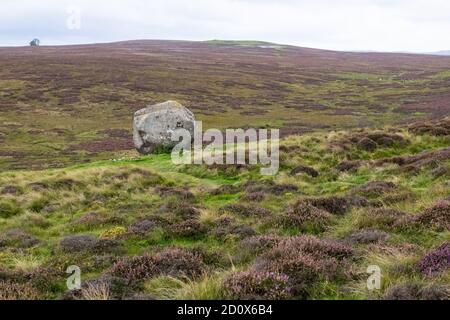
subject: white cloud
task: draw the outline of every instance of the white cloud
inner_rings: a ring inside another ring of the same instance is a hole
[[[250,39],[270,41],[304,46],[344,50],[418,51],[450,50],[449,36],[450,32],[450,2],[446,0],[342,0],[338,1],[332,0],[281,0],[277,1],[261,0],[169,0],[162,1],[126,0],[71,0],[43,0],[39,1],[25,0],[7,0],[1,2],[0,21],[0,45],[15,45],[26,44],[32,37],[39,37],[44,44],[63,44],[85,42],[100,42],[133,39],[173,39],[196,40],[219,39]],[[71,5],[79,6],[82,11],[82,30],[69,30],[66,26],[67,13],[66,8]]]

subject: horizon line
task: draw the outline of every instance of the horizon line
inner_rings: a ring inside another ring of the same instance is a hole
[[[175,39],[156,39],[145,38],[143,39],[130,39],[99,42],[69,43],[71,44],[41,44],[40,47],[56,47],[79,46],[93,45],[112,44],[127,42],[152,41],[182,42],[189,42],[204,43],[216,41],[221,42],[249,42],[270,44],[279,46],[300,48],[335,52],[348,53],[369,53],[404,54],[427,55],[445,56],[450,55],[450,50],[441,50],[424,52],[420,51],[383,51],[367,49],[368,50],[354,49],[349,49],[341,50],[325,48],[305,46],[293,44],[286,44],[268,41],[267,40],[237,39],[217,39],[197,40]],[[30,47],[30,45],[0,45],[0,48],[23,48]]]

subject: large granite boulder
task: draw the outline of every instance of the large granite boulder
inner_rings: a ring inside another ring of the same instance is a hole
[[[150,154],[159,149],[166,149],[174,146],[178,143],[171,140],[172,133],[177,129],[183,128],[191,132],[191,136],[194,137],[194,129],[195,121],[194,114],[189,110],[176,101],[169,101],[159,104],[153,105],[137,111],[134,115],[133,128],[133,138],[136,149],[142,154]]]

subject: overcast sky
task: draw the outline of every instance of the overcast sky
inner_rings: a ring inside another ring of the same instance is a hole
[[[423,52],[450,50],[450,0],[277,0],[91,0],[1,0],[0,5],[0,46],[23,45],[35,37],[40,39],[43,45],[103,42],[137,39],[169,39],[192,40],[227,39],[244,39],[259,40],[310,47],[344,50],[409,51]]]

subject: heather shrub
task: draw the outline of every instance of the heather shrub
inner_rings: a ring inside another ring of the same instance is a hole
[[[362,186],[355,188],[353,192],[364,195],[365,196],[370,196],[374,197],[379,196],[385,193],[390,192],[396,188],[395,184],[391,182],[377,181],[372,181]]]
[[[374,207],[378,208],[383,206],[383,202],[382,202],[378,200],[368,199],[368,198],[357,195],[350,195],[346,197],[349,206],[354,207]]]
[[[266,234],[268,235],[263,235],[253,236],[245,239],[241,241],[238,247],[239,251],[251,251],[256,254],[261,253],[267,250],[272,248],[285,238],[277,235]]]
[[[128,231],[131,233],[140,233],[144,234],[149,232],[153,230],[157,226],[157,222],[151,219],[143,219],[141,220],[135,221],[130,227],[129,225]]]
[[[431,171],[430,173],[433,178],[437,179],[443,176],[448,177],[450,176],[450,167],[448,166],[439,166]]]
[[[60,289],[59,284],[62,281],[66,281],[67,275],[64,271],[66,270],[59,270],[58,268],[50,267],[40,267],[38,268],[26,273],[24,276],[24,280],[33,287],[40,292],[44,294],[48,295],[59,290]]]
[[[297,206],[299,206],[303,203],[305,205],[311,205],[319,209],[324,210],[330,213],[338,215],[342,215],[346,213],[350,207],[348,199],[343,197],[336,197],[332,196],[334,197],[312,198],[302,199],[298,201]]]
[[[265,235],[252,236],[245,239],[240,242],[237,248],[237,252],[235,260],[239,262],[245,261],[249,259],[259,255],[271,249],[285,238],[277,235],[266,234],[268,235]]]
[[[167,248],[162,251],[154,256],[155,264],[161,274],[176,277],[182,277],[195,278],[203,274],[206,270],[206,266],[203,261],[200,255],[194,253],[185,249],[175,248]]]
[[[75,235],[66,237],[61,240],[60,245],[61,249],[65,252],[71,253],[91,251],[92,252],[99,252],[99,253],[115,251],[120,248],[120,243],[112,239],[98,239],[92,236],[88,235]]]
[[[407,139],[403,138],[401,135],[394,133],[388,133],[380,131],[376,132],[371,132],[367,134],[367,137],[371,139],[376,142],[379,146],[390,147],[395,143],[403,145],[410,143]]]
[[[229,204],[218,210],[222,213],[230,213],[246,217],[253,216],[268,216],[272,214],[270,210],[264,208],[252,206],[248,206],[240,204]]]
[[[108,190],[103,191],[99,192],[92,192],[88,191],[84,192],[85,201],[83,201],[83,204],[87,206],[90,205],[97,204],[102,206],[106,203],[111,202],[111,201],[120,199],[123,194],[117,191],[108,189]]]
[[[374,151],[378,146],[376,142],[371,139],[367,137],[365,137],[358,141],[357,145],[359,149],[367,151]]]
[[[352,244],[361,244],[378,243],[386,241],[388,239],[389,235],[388,233],[378,230],[372,230],[368,229],[370,230],[361,230],[355,231],[346,236],[344,240],[349,243]]]
[[[283,156],[283,153],[293,153],[304,152],[308,152],[308,149],[305,148],[298,145],[280,145],[279,149]]]
[[[259,191],[257,192],[247,192],[243,197],[242,195],[242,200],[256,202],[260,202],[264,200],[266,196],[265,192]]]
[[[344,138],[334,142],[342,145],[342,149],[347,150],[351,146],[356,146],[358,149],[371,152],[375,150],[380,147],[391,147],[397,144],[400,145],[405,145],[410,142],[398,134],[392,133],[387,133],[383,131],[374,131],[376,132],[371,132],[353,133]]]
[[[399,166],[402,171],[411,173],[415,174],[420,172],[423,168],[428,167],[438,167],[441,161],[449,159],[450,155],[450,148],[445,148],[429,151],[425,151],[421,153],[413,155],[391,157],[379,159],[372,162],[372,165],[377,166],[383,166],[387,164],[395,164]]]
[[[334,241],[326,240],[321,240],[312,236],[298,236],[284,239],[280,243],[264,254],[256,261],[255,268],[260,271],[270,272],[287,275],[289,278],[289,284],[294,295],[300,298],[307,298],[310,290],[313,285],[322,280],[336,281],[346,279],[349,273],[349,267],[347,259],[353,255],[353,250],[348,246]]]
[[[268,191],[276,195],[282,195],[289,192],[294,192],[298,191],[298,187],[296,185],[290,184],[275,184],[275,185],[271,187]]]
[[[205,225],[204,225],[199,221],[195,219],[189,219],[179,223],[171,225],[169,233],[174,236],[183,237],[199,237],[203,235],[207,232],[207,229]]]
[[[235,194],[240,192],[241,190],[242,192],[242,187],[237,185],[223,185],[219,187],[210,192],[211,195],[231,194]]]
[[[59,300],[68,301],[80,300],[81,298],[81,290],[73,289],[75,290],[70,290],[66,291],[59,296]]]
[[[27,187],[33,189],[31,190],[36,191],[38,192],[43,191],[49,188],[49,186],[47,182],[34,182],[29,184],[28,183]]]
[[[418,266],[423,275],[429,276],[435,273],[440,272],[446,270],[450,268],[450,242],[446,242],[442,244],[442,245],[426,254],[423,258],[419,261]]]
[[[147,279],[159,275],[166,275],[176,277],[181,277],[194,278],[199,276],[206,271],[206,266],[199,255],[184,249],[176,248],[168,248],[152,256],[148,254],[120,260],[112,266],[109,273],[113,276],[123,278],[130,282],[133,282]]]
[[[425,286],[420,292],[420,295],[422,300],[450,300],[450,289],[448,286],[436,285],[427,285],[429,286]]]
[[[231,267],[232,263],[228,255],[224,254],[220,249],[214,249],[208,248],[208,244],[202,245],[197,245],[189,249],[194,255],[200,257],[203,262],[208,266],[223,268]]]
[[[111,253],[122,254],[123,250],[122,243],[118,240],[111,238],[105,238],[103,239],[98,239],[95,244],[92,251],[94,253],[102,254],[103,253]]]
[[[250,208],[244,205],[240,204],[228,204],[219,209],[219,212],[222,213],[230,213],[245,216],[250,215],[249,212]]]
[[[270,194],[281,195],[288,192],[294,192],[298,191],[298,186],[291,184],[277,184],[271,180],[255,181],[252,180],[245,183],[244,186],[247,193],[262,192]]]
[[[40,294],[31,284],[15,282],[7,280],[7,281],[0,280],[0,300],[36,300],[40,299]]]
[[[331,214],[326,211],[317,208],[311,205],[307,204],[306,205],[303,201],[299,201],[290,208],[283,214],[277,217],[277,224],[287,228],[292,227],[299,227],[302,231],[322,232],[331,219]]]
[[[263,257],[268,260],[262,260],[256,265],[256,269],[260,271],[279,273],[286,273],[289,277],[290,281],[289,284],[292,288],[292,291],[294,295],[300,298],[307,298],[308,294],[308,289],[323,278],[326,278],[325,272],[329,275],[334,275],[337,271],[339,267],[337,261],[332,259],[317,259],[309,254],[301,253],[294,256],[288,256],[280,255],[280,253],[271,251],[271,252]]]
[[[450,118],[449,117],[441,119],[435,120],[415,123],[410,125],[408,129],[409,131],[419,135],[423,135],[425,134],[438,136],[443,135],[450,135]]]
[[[182,202],[171,202],[167,204],[162,206],[159,210],[160,212],[165,213],[170,213],[174,215],[178,218],[185,219],[191,219],[198,218],[200,215],[200,211],[190,203],[181,201]]]
[[[345,160],[343,161],[337,165],[336,170],[339,172],[352,172],[357,171],[357,170],[361,165],[361,161],[356,160],[354,161]]]
[[[250,180],[243,184],[244,189],[245,187],[246,192],[268,192],[268,190],[276,184],[271,180]]]
[[[3,188],[1,192],[2,195],[18,195],[23,194],[23,188],[19,187],[19,186],[8,185],[4,187]]]
[[[415,216],[401,222],[400,225],[417,225],[431,228],[440,231],[445,230],[450,231],[450,201],[442,200],[437,203],[433,206],[427,209],[421,213]]]
[[[227,177],[235,177],[244,171],[248,170],[249,165],[245,164],[212,164],[204,167],[205,169],[209,171],[213,174],[222,176]]]
[[[132,282],[146,279],[154,276],[160,273],[155,264],[153,257],[149,255],[142,255],[129,258],[122,259],[117,262],[110,268],[109,272],[112,276],[122,278],[127,280],[127,282]]]
[[[60,245],[63,250],[67,252],[77,252],[81,251],[90,250],[94,248],[97,242],[97,240],[95,237],[87,235],[77,235],[73,236],[69,236],[61,240]]]
[[[152,217],[148,217],[134,221],[128,228],[128,233],[142,235],[148,234],[156,228],[165,226],[169,224],[169,222],[164,218],[157,216],[150,216]]]
[[[415,198],[415,194],[411,192],[407,191],[403,191],[405,192],[393,193],[388,193],[384,195],[381,199],[382,202],[388,205],[391,204],[396,204],[394,203],[402,202],[408,200],[412,200]]]
[[[345,244],[338,242],[334,240],[325,239],[320,239],[314,236],[304,235],[299,236],[286,238],[277,246],[274,249],[278,248],[281,251],[285,251],[289,252],[294,251],[300,251],[311,254],[318,257],[327,256],[335,258],[341,260],[349,258],[353,255],[353,249],[349,246]]]
[[[8,268],[7,268],[4,266],[0,266],[0,281],[16,280],[17,276],[17,274],[18,273],[14,272]]]
[[[156,192],[163,198],[171,197],[175,197],[182,201],[191,201],[195,200],[195,198],[194,194],[189,191],[188,189],[175,188],[173,187],[161,186],[156,188]]]
[[[246,300],[280,300],[289,298],[290,294],[289,281],[289,277],[285,275],[268,272],[261,272],[253,270],[250,270],[245,272],[240,272],[232,274],[224,281],[224,289],[229,297],[233,299]]]
[[[0,247],[9,247],[26,248],[30,248],[37,245],[41,241],[35,237],[22,230],[18,229],[9,230],[0,236]]]
[[[95,255],[90,257],[89,260],[89,266],[94,270],[101,270],[109,268],[112,264],[119,260],[119,257],[117,256],[117,252],[109,252],[103,253],[99,252]],[[120,252],[118,253],[122,253],[124,252]]]
[[[79,228],[83,227],[86,228],[90,228],[111,224],[120,224],[125,222],[123,218],[118,216],[107,216],[107,215],[95,212],[90,212],[82,216],[73,222],[74,226],[78,227]]]
[[[140,301],[151,301],[156,300],[155,298],[150,295],[149,295],[142,293],[136,292],[138,293],[133,293],[127,296],[123,297],[123,300]]]
[[[210,232],[210,234],[222,240],[225,240],[231,238],[236,239],[243,239],[254,235],[257,233],[250,226],[242,224],[237,223],[234,219],[226,217],[216,221],[213,228]]]
[[[383,297],[384,300],[446,300],[450,299],[450,292],[449,288],[439,285],[431,285],[425,286],[420,284],[414,283],[407,283],[393,286],[387,290]]]
[[[95,212],[90,212],[77,219],[77,220],[73,222],[75,226],[76,225],[82,225],[94,227],[95,226],[103,224],[104,217],[101,215]]]
[[[73,179],[67,178],[62,178],[60,179],[54,179],[46,181],[45,184],[51,189],[61,190],[62,189],[68,190],[72,190],[76,188],[81,188],[85,185],[81,182]]]
[[[290,175],[296,175],[300,173],[304,173],[312,177],[318,177],[319,175],[318,171],[311,167],[301,165],[296,167],[292,170],[291,169]]]

